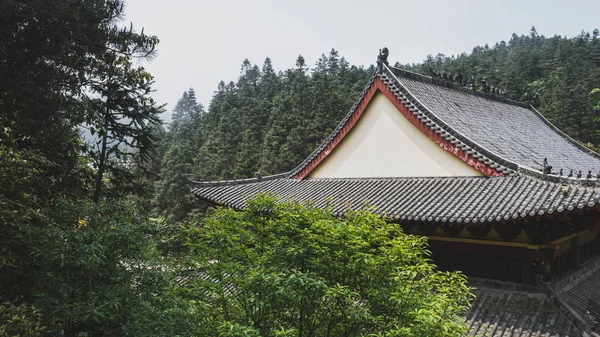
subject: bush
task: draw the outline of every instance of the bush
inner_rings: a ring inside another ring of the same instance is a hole
[[[32,292],[34,296],[33,303],[42,311],[42,321],[51,335],[74,336],[170,335],[169,328],[180,329],[170,322],[178,315],[176,303],[169,298],[166,290],[173,278],[171,272],[164,265],[161,257],[156,252],[153,236],[157,232],[156,224],[138,215],[134,209],[119,201],[95,203],[59,200],[52,209],[43,211],[44,217],[41,225],[27,228],[26,236],[32,245],[34,279]]]

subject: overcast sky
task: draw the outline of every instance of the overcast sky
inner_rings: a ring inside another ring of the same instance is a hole
[[[559,1],[553,0],[468,1],[458,0],[420,1],[414,0],[346,1],[308,0],[294,1],[242,0],[238,1],[172,0],[125,0],[127,7],[126,23],[133,22],[135,28],[160,37],[158,57],[150,63],[144,65],[156,78],[154,98],[161,103],[167,103],[168,114],[181,95],[189,86],[194,88],[201,103],[207,106],[219,81],[237,80],[242,62],[246,57],[253,63],[261,65],[266,57],[270,57],[276,70],[286,69],[294,66],[297,55],[302,54],[311,67],[319,56],[334,48],[352,64],[366,66],[375,63],[378,49],[385,46],[390,50],[390,62],[412,63],[421,61],[429,54],[443,53],[449,55],[470,52],[474,46],[494,43],[503,40],[508,41],[513,33],[528,34],[531,26],[535,26],[539,34],[575,36],[582,30],[591,31],[600,27],[600,0]]]

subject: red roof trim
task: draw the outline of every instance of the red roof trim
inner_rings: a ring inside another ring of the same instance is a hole
[[[442,148],[486,176],[503,176],[502,172],[490,167],[478,159],[460,149],[428,127],[421,121],[400,101],[383,81],[377,76],[371,85],[367,90],[363,98],[358,105],[354,112],[343,127],[318,155],[313,158],[305,167],[292,177],[300,179],[307,177],[335,148],[350,131],[362,115],[373,97],[377,91],[382,92],[404,116],[408,120],[416,127]]]

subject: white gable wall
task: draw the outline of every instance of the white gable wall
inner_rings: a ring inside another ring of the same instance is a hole
[[[310,173],[308,177],[321,178],[383,177],[481,176],[482,174],[473,168],[440,147],[426,135],[410,123],[382,93],[378,92],[372,99],[361,117],[352,129],[328,156]]]

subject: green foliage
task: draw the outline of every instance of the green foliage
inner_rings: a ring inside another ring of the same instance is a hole
[[[59,182],[57,177],[48,174],[53,171],[53,164],[37,151],[30,149],[18,149],[18,142],[10,128],[0,129],[0,300],[13,300],[17,297],[30,296],[30,288],[32,267],[29,248],[31,244],[28,237],[21,231],[24,226],[38,225],[40,220],[40,210],[45,200]]]
[[[156,139],[153,127],[161,122],[159,115],[164,109],[153,100],[150,95],[154,81],[153,77],[141,66],[133,67],[134,55],[146,58],[152,57],[158,38],[135,33],[131,30],[127,31],[112,30],[118,36],[126,32],[126,38],[107,39],[105,52],[90,61],[90,73],[86,83],[89,92],[83,100],[84,120],[92,135],[99,134],[95,146],[88,146],[87,152],[97,170],[94,185],[94,199],[97,203],[100,197],[105,173],[109,173],[113,180],[118,180],[129,176],[118,165],[120,159],[125,157],[131,160],[138,159],[144,163],[148,161],[153,152]],[[125,184],[112,184],[118,187]],[[137,150],[134,154],[133,149]]]
[[[597,111],[600,111],[600,88],[594,88],[590,93],[591,98],[592,96],[592,104],[595,104],[593,108]]]
[[[156,253],[153,237],[158,229],[155,222],[146,220],[133,209],[120,202],[98,203],[59,200],[53,205],[52,209],[45,210],[41,226],[30,227],[23,230],[32,246],[31,251],[34,279],[31,289],[35,306],[41,310],[43,323],[50,334],[70,336],[81,335],[140,335],[140,330],[147,331],[146,335],[165,334],[171,323],[170,317],[180,315],[168,313],[179,308],[164,294],[174,276],[164,266],[162,259]]]
[[[159,231],[157,225],[138,213],[119,193],[133,186],[130,177],[146,184],[151,178],[136,164],[152,155],[155,139],[161,135],[157,115],[161,110],[150,97],[153,78],[142,67],[134,66],[133,60],[152,57],[158,39],[120,26],[124,8],[121,0],[64,1],[1,1],[0,10],[0,80],[0,304],[0,335],[39,335],[45,326],[44,335],[61,336],[135,335],[140,336],[174,335],[195,324],[187,316],[186,306],[164,293],[173,279],[156,250],[154,237]],[[104,195],[113,200],[96,204],[88,202],[94,174],[107,182]],[[87,127],[99,136],[98,150],[85,144],[78,131]],[[155,160],[147,164],[160,167]]]
[[[44,335],[73,336],[125,335],[140,336],[210,335],[229,336],[379,336],[456,336],[465,331],[460,316],[468,306],[469,290],[462,274],[437,272],[429,260],[425,240],[404,235],[399,228],[361,210],[336,219],[329,211],[260,197],[244,212],[220,209],[198,227],[190,227],[202,207],[188,191],[188,179],[230,179],[284,172],[298,164],[330,133],[351,106],[374,69],[352,66],[333,49],[309,69],[300,55],[295,67],[276,73],[268,57],[260,68],[245,59],[237,82],[220,83],[207,111],[196,101],[194,89],[188,90],[176,106],[167,132],[160,126],[158,115],[163,109],[151,99],[153,77],[134,61],[154,57],[158,39],[120,24],[125,11],[121,0],[56,1],[0,1],[0,157],[0,335]],[[600,99],[597,88],[600,62],[598,31],[569,39],[561,37],[545,38],[533,30],[529,36],[516,36],[493,47],[476,47],[470,55],[429,57],[423,65],[410,66],[417,71],[444,70],[487,77],[494,85],[507,88],[512,97],[530,102],[577,139],[597,145]],[[78,131],[87,127],[98,141],[85,145]],[[141,187],[155,189],[151,200],[138,193]],[[97,203],[88,202],[92,189]],[[159,220],[147,219],[150,210]]]
[[[429,259],[426,240],[404,234],[398,225],[390,224],[366,211],[348,211],[344,217],[335,217],[331,210],[323,210],[294,203],[281,202],[263,195],[249,202],[245,212],[220,208],[199,227],[193,227],[187,230],[185,239],[190,249],[187,261],[180,269],[186,280],[175,292],[197,308],[203,328],[201,335],[245,336],[460,336],[466,331],[462,315],[469,306],[470,292],[465,277],[459,273],[438,272]]]
[[[10,336],[33,337],[40,336],[45,329],[41,324],[40,317],[41,315],[36,308],[22,304],[17,306],[9,302],[0,303],[0,336]]]
[[[198,149],[201,135],[200,126],[201,117],[204,112],[202,105],[197,103],[193,89],[188,89],[178,102],[173,111],[174,121],[170,124],[168,136],[163,139],[164,152],[161,159],[162,163],[159,169],[160,177],[154,184],[155,191],[153,196],[152,205],[155,210],[155,215],[163,217],[170,223],[176,223],[181,221],[194,209],[198,207],[197,199],[189,192],[189,180],[194,170],[194,157]]]

